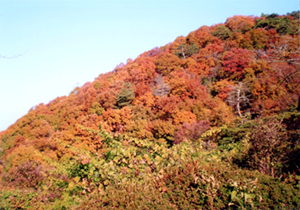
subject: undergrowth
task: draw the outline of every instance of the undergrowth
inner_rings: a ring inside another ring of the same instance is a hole
[[[124,135],[112,135],[102,130],[92,129],[79,125],[81,129],[95,133],[103,138],[102,155],[95,154],[83,149],[79,149],[62,143],[57,138],[57,143],[63,144],[67,148],[73,151],[74,156],[57,162],[45,157],[44,161],[48,163],[48,168],[43,167],[37,162],[27,162],[13,171],[1,174],[6,183],[0,190],[0,209],[145,209],[254,209],[258,208],[267,209],[291,209],[300,208],[300,177],[297,162],[292,165],[291,160],[299,151],[299,142],[296,138],[299,134],[299,128],[286,125],[287,119],[300,117],[294,114],[281,118],[264,118],[246,121],[242,125],[234,123],[211,129],[202,134],[198,140],[184,141],[169,147],[165,142],[147,141],[128,137]],[[12,184],[19,190],[13,189]]]

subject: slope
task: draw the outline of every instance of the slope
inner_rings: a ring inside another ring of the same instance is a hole
[[[299,160],[299,115],[296,111],[300,89],[298,17],[298,13],[294,12],[284,16],[273,14],[260,17],[236,16],[227,19],[225,23],[212,26],[203,26],[184,37],[178,37],[174,42],[143,53],[134,60],[129,59],[126,64],[120,64],[111,72],[99,75],[95,80],[75,89],[66,97],[59,97],[47,104],[41,104],[35,107],[6,130],[0,133],[1,145],[1,184],[3,201],[9,203],[1,203],[12,208],[27,206],[26,202],[33,206],[40,205],[50,208],[61,206],[92,205],[96,208],[117,206],[127,208],[143,203],[149,208],[169,203],[170,208],[223,208],[227,206],[252,207],[299,207]],[[286,194],[283,200],[263,192],[268,184],[274,187],[280,183],[280,194],[289,189],[292,194]],[[143,185],[148,186],[151,197],[149,201],[142,192],[131,202],[130,192],[144,191]],[[116,201],[111,200],[108,195],[113,192],[118,195]],[[223,169],[221,163],[225,164],[231,176]],[[289,181],[281,178],[293,173]],[[122,200],[122,195],[126,190],[128,196]],[[238,175],[231,179],[235,171],[239,171]],[[181,179],[186,179],[190,183],[182,183]],[[247,186],[240,190],[237,185]],[[99,194],[103,196],[102,200],[98,198]],[[93,197],[91,204],[88,197]],[[157,192],[162,196],[156,198]]]

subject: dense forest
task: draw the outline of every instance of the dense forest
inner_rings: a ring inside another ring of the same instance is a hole
[[[230,17],[223,23],[210,26],[203,26],[187,35],[178,37],[173,42],[140,54],[135,60],[128,59],[126,64],[120,63],[112,71],[98,76],[95,80],[73,90],[69,95],[57,98],[47,104],[40,104],[30,109],[28,113],[0,134],[0,209],[185,209],[242,209],[246,208],[279,209],[300,209],[300,65],[299,12],[293,12],[285,15],[237,16]]]

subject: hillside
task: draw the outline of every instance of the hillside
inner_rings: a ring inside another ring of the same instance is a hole
[[[121,63],[112,71],[98,76],[95,80],[75,89],[67,96],[57,98],[47,104],[39,104],[6,130],[0,133],[0,209],[21,208],[61,209],[138,208],[144,209],[161,208],[171,209],[228,208],[300,208],[300,117],[299,108],[300,82],[299,11],[281,16],[274,14],[259,17],[245,16],[233,16],[224,23],[211,26],[203,26],[184,37],[179,37],[173,42],[161,47],[157,47],[141,54],[135,60],[129,59],[126,64]]]

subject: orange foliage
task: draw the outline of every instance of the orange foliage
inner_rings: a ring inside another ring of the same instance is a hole
[[[186,85],[187,81],[190,77],[190,75],[186,74],[184,71],[180,71],[173,74],[173,76],[169,81],[169,83],[171,87],[171,91],[172,95],[178,95],[184,97],[184,96],[187,91],[187,87]]]
[[[193,124],[196,120],[197,118],[195,114],[189,111],[188,111],[182,110],[184,111],[179,111],[174,118],[174,121],[175,125],[183,124],[185,122],[191,124]]]
[[[40,161],[43,165],[47,165],[42,156],[59,161],[68,160],[74,156],[76,152],[68,148],[65,144],[75,148],[84,149],[100,155],[104,139],[95,133],[87,131],[84,127],[96,130],[102,129],[114,133],[121,133],[133,138],[147,139],[163,141],[174,141],[176,130],[181,129],[193,128],[202,121],[213,126],[217,126],[230,121],[234,117],[232,109],[226,102],[228,95],[236,81],[247,83],[249,89],[248,93],[250,101],[242,112],[262,113],[267,114],[294,107],[299,96],[300,88],[299,62],[300,56],[298,49],[299,35],[295,34],[279,35],[275,29],[266,30],[262,27],[256,29],[254,17],[244,16],[235,16],[227,19],[225,24],[219,24],[211,27],[203,26],[192,32],[186,37],[178,37],[174,42],[161,47],[157,47],[140,55],[134,60],[128,59],[126,64],[120,64],[111,72],[99,75],[95,80],[75,89],[67,96],[57,98],[47,104],[40,104],[34,107],[23,117],[5,131],[0,132],[1,148],[1,159],[0,163],[5,162],[0,168],[0,172],[14,168],[28,161]],[[134,87],[129,91],[132,96],[131,103],[119,105],[121,91],[128,82]],[[188,136],[182,131],[184,138]]]
[[[165,53],[158,56],[155,62],[156,68],[156,72],[163,75],[167,75],[173,71],[174,71],[180,68],[181,63],[179,58],[175,55],[169,53]]]
[[[149,85],[144,82],[139,82],[141,83],[136,84],[135,93],[135,98],[137,97],[141,97],[148,92],[152,90],[151,89]]]
[[[174,40],[175,41],[171,43],[169,47],[170,47],[171,51],[170,49],[170,53],[174,54],[177,50],[179,46],[186,43],[186,38],[182,36],[178,37]]]
[[[127,106],[126,106],[121,109],[111,109],[111,108],[103,112],[103,117],[104,121],[102,124],[103,128],[110,131],[115,132],[121,132],[121,133],[126,129],[126,125],[129,123],[132,118],[132,116],[131,109]]]
[[[211,43],[216,39],[212,34],[211,35],[212,31],[209,26],[202,26],[197,30],[193,32],[192,32],[187,36],[187,40],[189,44],[195,43],[199,48],[202,48]]]
[[[217,64],[219,56],[221,55],[224,50],[223,45],[223,43],[212,43],[214,44],[210,44],[200,50],[197,55],[192,56],[193,60],[195,60],[204,64],[205,64],[210,67],[214,67]]]
[[[14,148],[13,152],[9,153],[7,157],[7,159],[11,160],[10,164],[11,164],[9,168],[6,169],[10,170],[10,171],[14,169],[14,167],[21,165],[29,161],[35,162],[40,161],[40,162],[44,162],[42,157],[38,155],[38,150],[36,150],[33,146],[29,146],[21,145],[15,148]]]
[[[236,15],[232,17],[227,19],[225,23],[226,27],[230,28],[230,29],[234,32],[238,31],[243,33],[252,29],[255,23],[255,18],[250,16],[246,16]]]
[[[209,73],[209,67],[206,65],[202,63],[197,63],[194,59],[190,58],[188,58],[185,65],[187,66],[186,70],[191,73],[194,74],[202,76],[207,76]]]
[[[181,100],[179,96],[175,95],[168,97],[167,96],[159,97],[156,101],[154,109],[154,113],[155,112],[157,117],[161,119],[165,120],[171,117],[178,111],[178,107],[177,106],[180,100]]]
[[[127,65],[126,68],[129,74],[129,79],[127,80],[133,83],[133,84],[137,84],[138,82],[147,80],[151,80],[153,79],[156,67],[154,63],[154,58],[144,57],[138,57],[131,65]]]
[[[45,137],[49,137],[53,132],[53,128],[52,127],[47,121],[43,120],[35,120],[32,124],[32,130],[30,132],[31,135],[37,138]]]
[[[108,89],[104,89],[100,94],[98,94],[96,99],[103,108],[108,109],[114,107],[114,105],[116,102],[116,100],[117,96],[115,92],[110,89],[106,88]]]
[[[234,83],[233,81],[229,81],[225,79],[219,81],[214,84],[214,90],[219,98],[220,98],[224,101],[228,96],[228,92],[232,91]]]
[[[133,102],[133,105],[137,105],[139,104],[149,108],[153,107],[155,103],[155,98],[152,93],[153,92],[146,92],[146,93],[140,96],[135,98]]]
[[[141,139],[152,139],[153,137],[153,133],[152,135],[151,128],[149,122],[145,119],[137,119],[132,121],[131,121],[127,124],[126,129],[128,132],[128,134],[129,136]],[[144,117],[146,117],[145,115]]]

